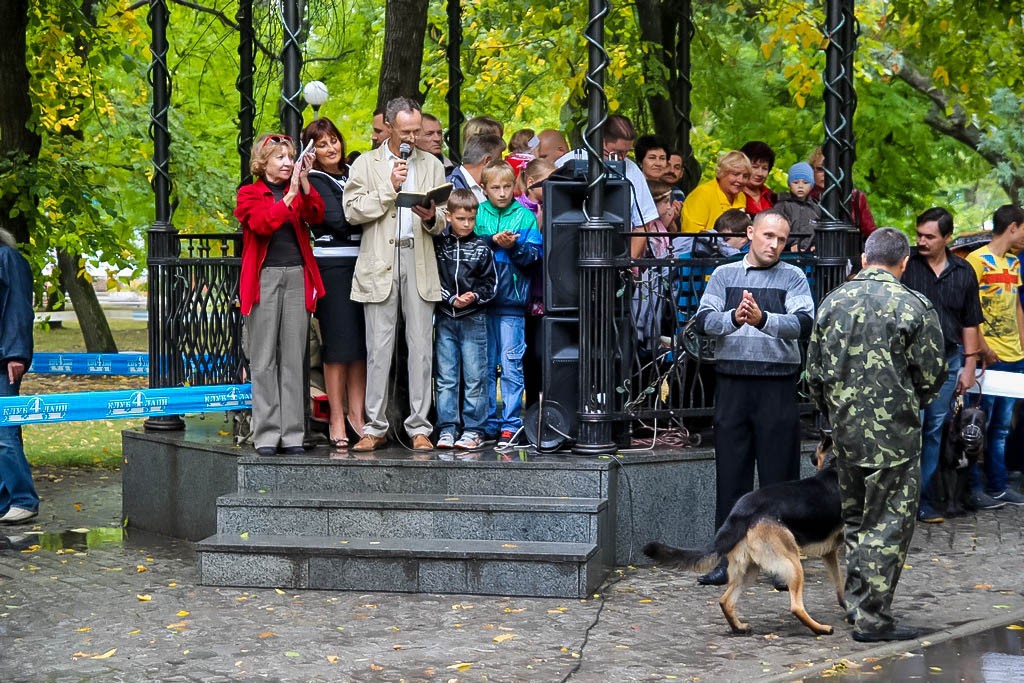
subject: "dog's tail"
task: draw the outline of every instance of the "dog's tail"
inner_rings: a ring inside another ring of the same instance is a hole
[[[679,567],[687,570],[703,572],[709,571],[716,566],[719,560],[719,554],[710,549],[694,549],[678,548],[658,542],[651,542],[644,547],[642,552],[660,564]]]

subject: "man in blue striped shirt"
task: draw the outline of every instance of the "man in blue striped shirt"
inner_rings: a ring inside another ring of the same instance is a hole
[[[814,304],[806,277],[799,267],[779,261],[789,235],[789,223],[783,215],[773,209],[759,213],[747,231],[751,249],[741,261],[724,264],[713,271],[695,316],[696,332],[715,338],[716,380],[714,427],[716,459],[716,529],[722,525],[738,498],[753,489],[754,465],[761,486],[799,478],[799,416],[797,388],[801,366],[800,340],[808,339],[814,318]],[[728,581],[725,560],[717,568],[697,579],[704,585],[723,585]]]

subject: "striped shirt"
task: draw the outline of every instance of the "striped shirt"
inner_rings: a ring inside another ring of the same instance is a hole
[[[695,318],[696,332],[716,338],[715,356],[718,373],[730,375],[755,376],[785,376],[799,373],[801,366],[800,340],[809,338],[814,318],[814,304],[805,274],[796,266],[780,261],[769,267],[752,266],[747,257],[739,261],[718,266],[712,274],[700,302]],[[764,315],[760,329],[747,324],[736,325],[732,316],[741,301],[744,289],[751,293]]]

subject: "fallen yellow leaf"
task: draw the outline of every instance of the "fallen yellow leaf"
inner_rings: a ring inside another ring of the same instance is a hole
[[[473,663],[460,662],[455,663],[457,664],[449,665],[446,669],[453,670],[464,671],[470,669]]]
[[[1018,625],[1020,624],[1013,624],[1006,627],[1010,630],[1024,630],[1024,626]]]
[[[92,628],[90,627],[83,627],[77,629],[76,628],[77,632],[88,632],[92,630]]]
[[[339,660],[339,656],[329,655],[327,656],[326,657],[327,661],[332,664],[336,664]]]
[[[166,628],[173,630],[183,630],[188,628],[188,624],[187,620],[182,622],[179,622],[167,625]]]
[[[513,639],[517,637],[517,635],[512,633],[503,633],[492,638],[492,641],[496,643],[501,643]]]
[[[384,669],[384,667],[375,663],[371,662],[370,665],[370,669],[374,671],[380,671]]]
[[[993,584],[976,584],[974,589],[979,589],[984,590],[993,588]]]
[[[273,637],[277,637],[275,633],[271,631],[267,631],[259,634],[258,637],[262,639]]]
[[[129,632],[128,635],[136,635],[140,633],[141,632],[139,629],[135,629],[135,630]]]
[[[285,591],[281,589],[277,588],[276,587],[275,592],[280,595],[284,595],[285,593]]]
[[[649,603],[654,602],[650,599],[642,599],[638,601],[641,603]]]
[[[185,610],[181,610],[175,614],[177,615],[175,616],[181,617],[185,617],[190,615],[190,612]]]
[[[137,600],[144,602],[150,601],[152,598],[150,595],[146,594],[137,594]]]
[[[148,567],[147,567],[143,565],[136,565],[136,569],[137,573],[142,573],[148,571]]]
[[[93,659],[106,659],[112,657],[116,652],[118,648],[113,648],[103,653],[95,656],[94,655]]]
[[[518,548],[518,544],[507,543],[506,544],[502,544],[501,548],[509,548],[511,549]]]

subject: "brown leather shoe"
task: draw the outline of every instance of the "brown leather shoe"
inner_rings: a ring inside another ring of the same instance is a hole
[[[370,452],[384,447],[387,443],[387,436],[377,436],[366,433],[350,450],[357,452]]]
[[[426,435],[421,434],[417,434],[412,437],[412,449],[415,451],[430,451],[434,449],[434,447],[430,440]]]

